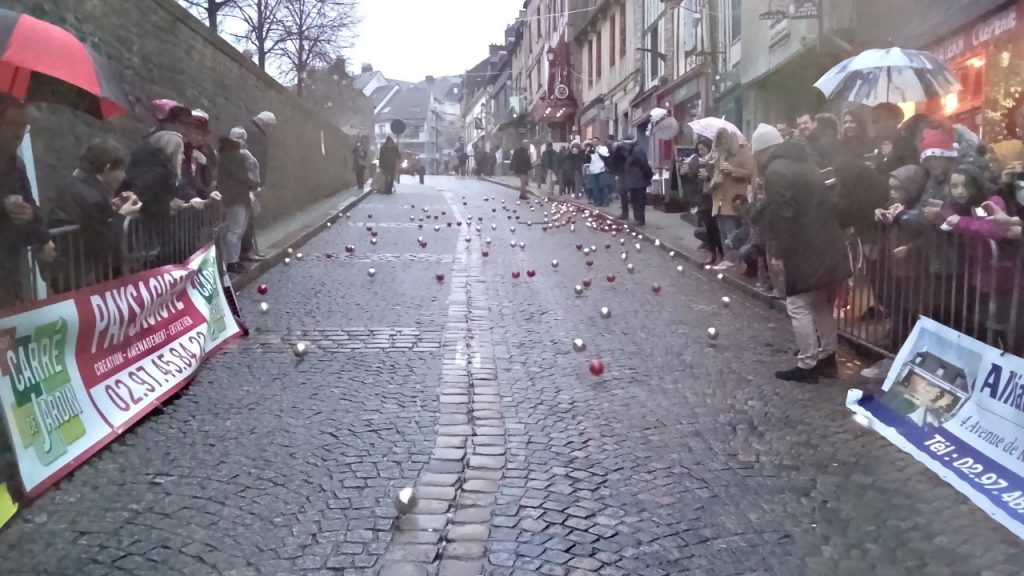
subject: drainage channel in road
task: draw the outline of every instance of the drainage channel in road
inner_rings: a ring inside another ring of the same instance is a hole
[[[443,367],[439,391],[440,411],[435,448],[415,487],[418,502],[412,511],[398,519],[393,540],[384,558],[380,576],[420,576],[431,574],[446,576],[476,576],[483,571],[491,520],[506,461],[505,433],[493,346],[491,341],[488,307],[479,246],[480,238],[467,227],[466,235],[459,238],[450,280],[448,319],[443,335]],[[461,209],[448,192],[443,192],[454,215],[460,222],[465,220]]]

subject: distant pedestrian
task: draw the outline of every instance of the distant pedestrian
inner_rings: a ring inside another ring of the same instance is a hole
[[[364,145],[362,140],[358,140],[353,151],[353,168],[356,180],[357,188],[360,192],[364,188],[366,180],[366,171],[368,160],[368,153]]]
[[[539,180],[540,184],[546,184],[547,188],[547,194],[551,196],[556,178],[557,154],[551,141],[548,141],[545,146],[540,159],[540,165],[541,175]]]
[[[456,173],[457,176],[467,176],[467,164],[471,155],[467,151],[467,147],[464,136],[459,138],[454,150],[457,164]]]
[[[824,179],[811,159],[805,146],[794,142],[784,142],[782,135],[772,126],[760,124],[751,138],[752,149],[764,181],[765,199],[765,230],[772,257],[784,270],[786,303],[799,349],[796,368],[776,372],[776,378],[786,381],[817,383],[819,376],[835,377],[837,373],[836,353],[838,348],[837,330],[833,309],[837,289],[851,275],[842,232],[838,225],[834,201],[827,193]]]
[[[384,179],[383,190],[379,191],[385,194],[390,194],[394,193],[396,174],[400,167],[401,158],[401,154],[397,145],[389,135],[381,146],[379,154],[379,167]]]
[[[529,175],[532,168],[532,164],[530,160],[529,143],[527,140],[523,140],[520,146],[513,151],[510,163],[510,168],[514,174],[518,175],[520,182],[520,199],[529,199],[528,193]]]
[[[612,176],[607,172],[606,161],[610,155],[608,148],[602,145],[598,145],[592,154],[589,167],[592,184],[594,200],[594,204],[599,207],[606,207],[610,205],[610,198],[612,183]]]
[[[583,166],[586,165],[588,159],[579,141],[574,141],[567,155],[565,164],[562,170],[562,176],[565,180],[567,194],[574,195],[582,190],[583,172]]]

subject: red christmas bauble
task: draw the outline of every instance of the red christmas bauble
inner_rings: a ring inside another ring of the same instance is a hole
[[[660,293],[661,289],[661,288],[660,284],[656,284],[652,285],[652,291],[656,294]]]
[[[355,252],[355,246],[353,245],[346,245],[345,250],[347,253],[351,254]]]
[[[481,254],[483,258],[484,256],[485,258],[489,256],[489,251],[484,250]]]
[[[592,284],[592,280],[590,279],[585,279],[581,282],[584,288],[589,288]]]
[[[512,274],[512,278],[515,279],[519,279],[520,277],[520,272],[516,271],[513,271]]]
[[[268,286],[265,284],[260,284],[257,289],[258,294],[261,295],[266,295],[268,292]]]
[[[585,263],[587,267],[592,267],[595,261],[588,259]]]
[[[440,273],[435,275],[436,281],[439,283],[443,283],[445,278],[445,275]]]
[[[527,270],[527,276],[531,278],[535,277],[536,273],[535,270]]]
[[[613,274],[610,274],[606,276],[606,280],[610,283],[614,282],[616,278],[617,277]]]
[[[601,376],[604,372],[604,365],[602,361],[598,359],[594,359],[590,361],[589,366],[590,373],[595,376]]]

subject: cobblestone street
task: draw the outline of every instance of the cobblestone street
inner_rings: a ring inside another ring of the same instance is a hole
[[[771,374],[794,363],[789,320],[649,242],[577,227],[541,228],[548,205],[517,200],[513,190],[471,179],[428,176],[426,186],[405,179],[394,196],[373,195],[256,282],[269,285],[265,298],[250,287],[238,296],[251,336],[236,341],[210,360],[191,385],[42,496],[0,532],[3,575],[268,574],[329,574],[349,576],[674,575],[1021,575],[1024,544],[951,487],[879,435],[856,424],[843,404],[848,388],[870,386],[853,373],[812,387],[775,381]],[[399,517],[392,502],[398,489],[413,484],[419,500],[413,513]],[[309,353],[297,359],[291,346],[308,341]],[[600,377],[587,370],[592,358],[605,363]],[[586,351],[573,351],[574,338],[583,339]],[[597,251],[585,257],[578,243]]]

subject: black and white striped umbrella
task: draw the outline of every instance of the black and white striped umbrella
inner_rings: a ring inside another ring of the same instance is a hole
[[[905,102],[923,102],[962,89],[959,81],[945,64],[929,52],[896,48],[867,50],[838,64],[819,79],[814,85],[829,99],[840,99],[872,106],[884,102],[898,103]]]

